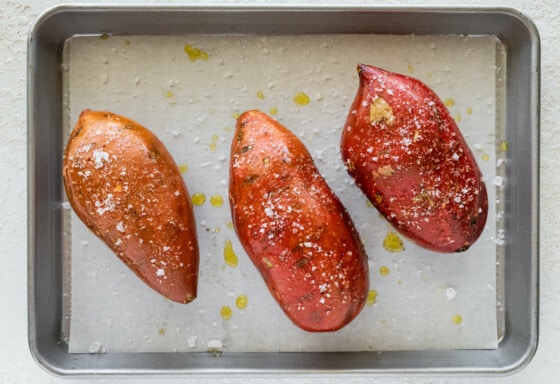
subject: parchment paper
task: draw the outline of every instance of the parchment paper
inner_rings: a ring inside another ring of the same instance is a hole
[[[195,208],[201,253],[199,297],[187,306],[170,302],[147,287],[72,214],[67,242],[71,272],[69,284],[69,352],[109,353],[113,352],[234,351],[349,351],[372,350],[497,348],[496,260],[504,237],[500,227],[500,195],[505,181],[499,177],[504,155],[500,150],[500,90],[503,73],[499,63],[505,52],[494,37],[351,35],[316,35],[312,36],[87,36],[70,38],[64,49],[64,99],[67,116],[66,136],[83,108],[107,110],[130,117],[149,128],[164,142],[183,171],[191,195],[200,191],[206,195],[206,203]],[[369,254],[371,287],[378,295],[351,324],[336,333],[310,334],[295,327],[279,308],[240,245],[232,228],[227,196],[229,150],[237,115],[254,107],[271,114],[304,141],[324,176],[350,212]],[[483,171],[489,192],[490,210],[487,225],[480,239],[465,253],[445,255],[422,250],[403,238],[405,251],[389,252],[381,245],[390,228],[350,180],[340,159],[339,144],[341,130],[358,86],[357,63],[370,64],[419,78],[435,90],[456,118]],[[230,240],[239,262],[237,267],[229,267],[224,260],[225,241]],[[209,203],[211,195],[220,195],[225,203],[219,208]],[[235,305],[238,295],[246,295],[248,304],[243,310]],[[297,103],[294,98],[299,92],[309,96],[309,104]],[[231,318],[225,320],[221,313],[224,306],[231,308]],[[388,267],[389,275],[381,275],[380,267]]]

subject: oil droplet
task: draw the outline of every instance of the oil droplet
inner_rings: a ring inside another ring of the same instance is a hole
[[[109,37],[110,36],[106,33],[104,33],[98,37],[103,40],[107,40]]]
[[[257,91],[256,95],[258,96],[256,97],[262,100],[265,98],[264,92],[262,90],[258,90],[260,91]]]
[[[458,113],[455,117],[455,121],[458,123],[460,123],[462,119],[461,114]]]
[[[226,126],[224,129],[225,132],[230,132],[231,131],[231,127],[230,126]]]
[[[248,303],[248,299],[246,295],[239,295],[236,299],[235,304],[238,309],[242,309],[246,308]]]
[[[127,40],[123,43],[127,46],[129,46],[131,44],[130,40]]]
[[[240,115],[240,113],[238,112],[233,112],[231,116],[233,117],[231,118],[237,119]]]
[[[471,115],[473,111],[471,107],[468,107],[466,110],[467,115]]]
[[[459,325],[461,324],[463,320],[461,315],[457,314],[455,315],[454,315],[452,319],[454,324]]]
[[[233,230],[234,228],[234,226],[232,222],[231,221],[227,221],[229,222],[226,222],[226,227]]]
[[[431,72],[427,72],[426,75],[428,78],[432,77],[433,75],[433,73]]]
[[[499,146],[499,150],[504,152],[508,150],[508,143],[505,141],[501,141]]]
[[[263,256],[262,260],[266,267],[269,268],[273,268],[274,265],[273,264],[268,258],[264,257]]]
[[[212,141],[209,145],[210,151],[214,153],[217,147],[217,143],[216,142],[218,141],[219,137],[218,135],[213,135],[212,137]]]
[[[172,98],[174,95],[172,91],[168,90],[165,95],[166,98]]]
[[[200,192],[199,192],[192,194],[191,200],[194,205],[198,206],[202,205],[206,201],[206,197],[204,193]]]
[[[404,251],[404,247],[403,243],[401,239],[396,232],[390,231],[388,231],[386,236],[384,240],[383,241],[383,246],[387,251],[392,252],[399,252]],[[388,273],[388,267],[387,269],[387,275]]]
[[[488,154],[482,154],[482,156],[481,156],[483,161],[488,161],[490,157]]]
[[[367,297],[367,301],[366,304],[370,306],[374,304],[376,301],[377,295],[377,291],[375,290],[370,290],[368,293]]]
[[[407,69],[408,73],[412,74],[414,71],[414,67],[410,64],[409,64]]]
[[[278,108],[276,107],[271,107],[269,111],[270,114],[273,115],[277,115],[278,111]]]
[[[231,319],[233,313],[231,308],[227,305],[223,305],[221,308],[221,316],[224,320],[228,320]]]
[[[222,196],[218,194],[215,194],[210,197],[210,204],[214,207],[218,208],[222,206],[224,201],[223,200]]]
[[[188,169],[188,165],[186,164],[180,164],[178,167],[181,174],[183,174],[187,173]]]
[[[166,331],[164,328],[160,328],[158,331],[158,332],[160,335],[164,335],[166,332]]]
[[[208,53],[204,52],[197,48],[195,48],[188,44],[187,43],[184,47],[185,54],[186,53],[189,57],[190,62],[194,62],[200,59],[207,61],[209,57]]]
[[[309,96],[302,92],[298,92],[294,97],[294,102],[299,105],[303,106],[309,104],[310,100]]]
[[[450,98],[448,98],[444,100],[444,104],[448,107],[451,107],[455,105],[455,103],[454,99]]]
[[[384,123],[389,126],[393,124],[395,119],[392,108],[384,99],[380,97],[376,97],[370,104],[369,117],[371,123],[375,124]]]
[[[379,273],[383,276],[388,276],[390,273],[390,269],[386,266],[381,266],[379,270]]]
[[[224,255],[224,260],[227,265],[233,268],[237,267],[238,263],[238,258],[233,249],[232,243],[231,240],[226,240],[225,243],[223,257]]]

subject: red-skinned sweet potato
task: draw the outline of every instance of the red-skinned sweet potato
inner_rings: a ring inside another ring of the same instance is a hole
[[[302,329],[313,332],[334,331],[344,326],[357,316],[365,304],[369,287],[367,256],[348,213],[320,175],[309,153],[302,142],[286,128],[262,112],[254,110],[243,113],[238,119],[231,151],[229,196],[234,226],[241,243],[275,299],[290,319]]]
[[[193,211],[188,192],[182,177],[173,159],[161,141],[147,129],[134,121],[110,112],[85,110],[81,114],[77,123],[70,136],[63,159],[63,179],[69,202],[79,218],[137,275],[149,286],[169,299],[181,303],[188,303],[196,298],[199,260],[197,236]]]
[[[445,253],[463,251],[469,248],[479,237],[485,225],[488,208],[487,192],[479,169],[473,155],[450,113],[437,95],[423,83],[410,77],[393,73],[369,65],[358,65],[360,82],[359,88],[343,129],[341,144],[341,153],[349,173],[372,203],[397,230],[418,245],[430,250]]]

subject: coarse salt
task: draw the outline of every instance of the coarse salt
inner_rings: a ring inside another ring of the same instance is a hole
[[[109,162],[109,153],[98,150],[94,150],[93,154],[93,158],[95,163],[95,168],[98,169],[103,167],[103,161],[108,162]]]
[[[103,347],[102,343],[96,341],[91,344],[88,350],[89,350],[89,352],[93,354],[98,353],[103,353]]]
[[[499,176],[496,176],[494,179],[493,184],[497,186],[502,186],[503,182],[503,177]]]
[[[218,351],[222,350],[222,343],[220,340],[214,339],[208,342],[207,346],[209,350],[218,350]]]
[[[197,336],[189,336],[187,340],[187,344],[189,348],[194,348],[196,346]]]
[[[448,287],[445,292],[447,300],[451,300],[455,298],[457,293],[456,290],[452,287]]]
[[[269,217],[274,217],[274,212],[271,207],[266,207],[264,210],[265,214]]]

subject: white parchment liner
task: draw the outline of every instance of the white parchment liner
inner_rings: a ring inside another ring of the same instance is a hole
[[[199,296],[192,304],[184,305],[169,302],[147,287],[71,213],[71,229],[67,238],[71,270],[69,288],[70,352],[147,352],[204,351],[216,348],[226,351],[332,351],[497,348],[496,262],[501,242],[499,196],[505,182],[499,176],[505,155],[500,150],[500,100],[502,48],[494,37],[350,35],[318,35],[310,36],[168,36],[76,37],[69,40],[64,49],[64,99],[67,117],[66,136],[83,108],[107,110],[130,117],[149,128],[164,142],[182,169],[190,194],[202,192],[207,202],[195,208],[201,253]],[[377,292],[376,304],[368,305],[352,323],[336,333],[310,334],[295,327],[278,307],[240,245],[231,224],[227,193],[229,150],[237,114],[255,108],[271,114],[304,141],[323,175],[351,214],[369,254],[371,289]],[[340,159],[339,144],[341,130],[358,86],[356,63],[365,63],[416,77],[434,89],[450,109],[482,169],[489,191],[490,210],[487,225],[479,241],[465,253],[443,255],[423,250],[404,239],[405,251],[391,254],[381,245],[390,227],[366,201],[347,174]],[[239,261],[235,268],[226,265],[223,255],[225,240],[231,240]],[[301,91],[311,99],[307,105],[297,104],[293,97]],[[210,205],[210,196],[220,194],[225,202],[220,208]],[[237,296],[246,295],[249,304],[243,310],[235,306]],[[233,310],[230,320],[222,319],[221,308],[227,305]],[[378,270],[384,265],[391,272],[383,277]]]

